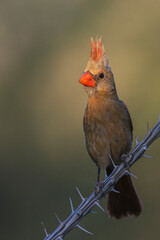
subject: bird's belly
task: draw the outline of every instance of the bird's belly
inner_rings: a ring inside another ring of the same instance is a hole
[[[85,130],[85,134],[86,144],[87,150],[92,159],[97,165],[98,167],[105,168],[109,165],[110,159],[109,161],[110,149],[110,142],[108,132],[106,128],[102,125],[100,123],[96,122],[97,123],[90,123],[89,127],[88,128],[86,132]]]
[[[107,126],[107,127],[102,124],[100,123],[102,122],[95,122],[97,121],[90,123],[87,127],[87,131],[85,131],[86,145],[88,152],[93,160],[97,165],[98,167],[105,168],[109,166],[110,162],[110,157],[111,155],[113,159],[116,164],[119,163],[120,157],[122,154],[126,153],[130,150],[131,142],[131,137],[129,133],[128,135],[128,129],[119,122],[120,123],[114,124],[113,122],[109,122]]]

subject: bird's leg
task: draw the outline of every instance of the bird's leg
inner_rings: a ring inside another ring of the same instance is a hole
[[[95,187],[95,191],[97,192],[101,189],[102,183],[100,180],[100,167],[98,167],[97,177],[97,181]]]
[[[100,181],[100,167],[98,167],[97,178],[97,183],[101,182]]]
[[[107,173],[107,169],[105,169],[105,178],[109,177],[108,176]]]

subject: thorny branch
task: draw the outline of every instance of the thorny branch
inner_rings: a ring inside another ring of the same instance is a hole
[[[70,215],[66,220],[62,221],[56,216],[60,224],[54,232],[50,234],[48,234],[45,228],[44,226],[44,228],[46,235],[45,239],[43,240],[62,240],[66,234],[70,231],[75,228],[78,228],[90,234],[92,234],[85,229],[80,226],[80,221],[89,213],[95,213],[91,210],[94,206],[98,206],[103,212],[105,210],[100,206],[99,202],[108,192],[113,191],[117,191],[113,189],[115,188],[114,187],[117,182],[123,175],[128,174],[132,176],[134,176],[131,172],[130,174],[129,168],[141,157],[151,157],[143,154],[146,151],[148,151],[148,147],[158,138],[160,137],[160,117],[159,120],[155,126],[150,130],[148,127],[148,132],[147,134],[141,142],[138,142],[138,138],[136,138],[136,145],[134,149],[128,154],[123,158],[124,162],[117,166],[112,161],[114,168],[113,172],[107,177],[104,180],[101,187],[91,194],[88,198],[84,198],[77,187],[76,188],[79,194],[81,199],[81,203],[80,204],[77,208],[78,209],[74,210],[71,198],[70,197],[71,213]]]

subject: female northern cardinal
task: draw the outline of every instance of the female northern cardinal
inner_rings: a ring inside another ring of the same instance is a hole
[[[98,182],[99,180],[100,168],[106,169],[107,174],[111,173],[113,169],[113,165],[110,161],[110,157],[112,158],[115,164],[120,164],[122,160],[121,156],[129,152],[132,145],[132,122],[127,107],[118,97],[112,72],[105,54],[104,48],[100,39],[95,41],[95,43],[91,37],[91,55],[84,73],[79,81],[81,84],[85,85],[88,95],[88,103],[85,111],[83,124],[84,128],[86,144],[87,150],[92,159],[96,164],[98,168]],[[110,216],[119,219],[124,216],[132,215],[139,216],[142,210],[141,204],[133,185],[129,175],[124,175],[117,183],[114,188],[121,193],[109,192],[108,197],[108,204],[107,209]]]

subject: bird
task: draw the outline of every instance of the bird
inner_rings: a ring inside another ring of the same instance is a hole
[[[133,133],[132,135],[133,130],[132,121],[127,107],[123,101],[119,99],[117,92],[113,74],[107,58],[102,40],[97,38],[95,41],[91,37],[91,52],[89,60],[82,76],[80,77],[79,82],[83,85],[87,92],[88,96],[88,100],[83,119],[83,126],[85,137],[86,148],[91,158],[95,163],[98,168],[97,183],[100,183],[100,170],[103,168],[108,176],[113,170],[113,165],[111,160],[113,160],[114,164],[118,165],[124,161],[122,156],[126,155],[132,149]],[[107,209],[108,213],[111,218],[119,219],[130,216],[139,216],[142,211],[142,204],[140,199],[137,194],[132,182],[130,175],[123,175],[117,183],[116,182],[115,188],[118,192],[110,191],[108,194],[108,198]]]

